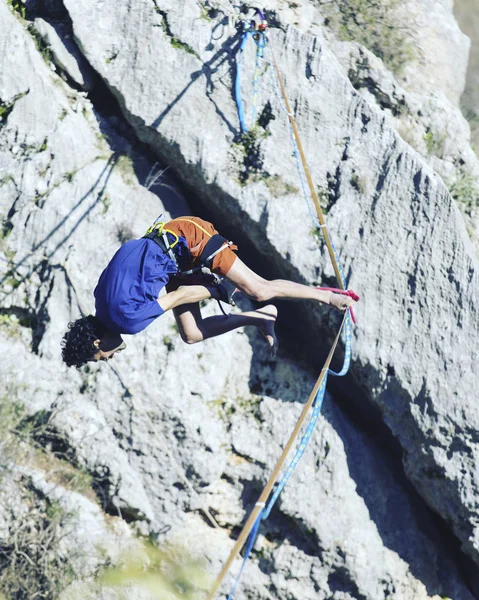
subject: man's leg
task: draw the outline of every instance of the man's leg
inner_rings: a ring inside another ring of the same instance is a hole
[[[254,300],[261,302],[265,302],[275,298],[300,299],[312,299],[333,306],[339,310],[344,312],[348,307],[353,307],[356,303],[351,297],[344,295],[323,290],[286,280],[279,279],[273,280],[267,280],[258,275],[248,267],[237,257],[225,276],[237,286],[242,291]]]
[[[268,305],[257,310],[236,314],[220,315],[203,318],[198,303],[182,305],[173,310],[183,341],[189,344],[197,343],[244,326],[253,326],[258,327],[268,343],[273,356],[276,351],[277,343],[274,326],[278,311],[274,305]]]
[[[256,301],[264,302],[273,298],[312,299],[326,304],[330,304],[342,311],[355,304],[354,300],[347,296],[333,293],[329,291],[323,291],[301,284],[281,279],[270,281],[266,280],[247,267],[234,253],[231,249],[227,248],[218,253],[214,259],[211,267],[213,271],[229,279],[246,294]],[[217,232],[212,224],[196,217],[179,217],[166,224],[167,227],[184,236],[193,255],[198,258],[209,238]]]
[[[259,302],[264,302],[276,298],[305,299],[310,299],[329,304],[331,299],[332,293],[328,291],[324,291],[301,284],[286,280],[279,279],[268,281],[257,274],[248,267],[237,257],[226,276],[230,280],[242,291],[251,298]]]

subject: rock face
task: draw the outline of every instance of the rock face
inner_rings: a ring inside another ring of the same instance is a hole
[[[8,509],[20,495],[25,512],[63,503],[66,516],[74,502],[81,506],[74,536],[60,549],[79,579],[88,579],[103,559],[93,555],[85,542],[108,538],[104,551],[112,562],[118,559],[115,542],[122,546],[134,531],[163,542],[183,543],[192,555],[207,558],[207,569],[216,574],[234,542],[226,533],[238,529],[251,509],[299,415],[340,319],[327,308],[300,303],[284,308],[281,355],[274,361],[255,332],[235,332],[192,347],[181,343],[172,315],[166,314],[140,335],[127,339],[128,349],[110,365],[89,366],[78,372],[62,365],[59,343],[68,321],[92,310],[92,288],[119,243],[141,234],[158,215],[204,214],[246,251],[253,269],[310,284],[333,281],[334,274],[300,189],[287,117],[276,87],[269,50],[257,100],[259,123],[247,137],[241,137],[233,94],[234,62],[239,38],[231,23],[238,14],[230,2],[69,0],[42,9],[36,3],[12,6],[1,0],[0,144],[1,278],[2,413],[11,414],[1,434],[9,441],[0,508],[0,550],[7,548],[22,511]],[[350,377],[328,398],[313,441],[268,521],[263,525],[238,598],[417,599],[440,597],[471,600],[479,594],[474,572],[479,563],[477,353],[479,295],[476,253],[460,211],[437,172],[457,175],[459,160],[478,169],[457,104],[463,80],[449,77],[438,95],[432,95],[434,73],[420,90],[420,73],[414,72],[415,82],[396,80],[370,51],[325,29],[316,3],[269,3],[271,47],[282,72],[314,180],[328,211],[328,224],[352,288],[362,292]],[[459,141],[440,157],[428,156],[425,124],[439,105],[450,118]],[[92,497],[78,499],[79,491],[49,483],[50,465],[59,459],[91,478]],[[451,17],[451,6],[436,2],[435,31],[453,30],[448,46],[457,48],[458,73],[465,74],[464,41]],[[401,116],[426,147],[422,156],[398,135]],[[250,44],[241,59],[245,75],[253,72],[254,43]],[[244,76],[243,91],[248,119],[252,109],[250,80]],[[84,548],[92,563],[78,567],[77,548]],[[439,33],[425,55],[438,57]],[[108,529],[110,514],[122,527]],[[14,452],[20,442],[33,452]],[[160,173],[168,164],[173,181]],[[222,529],[210,527],[211,514]]]
[[[479,52],[479,9],[478,4],[470,0],[457,0],[454,4],[454,14],[461,28],[471,38],[471,48],[467,74],[466,87],[461,102],[462,108],[471,126],[471,133],[474,144],[478,147],[479,141]]]

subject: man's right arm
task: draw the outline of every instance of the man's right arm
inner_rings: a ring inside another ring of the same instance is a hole
[[[161,296],[157,299],[160,306],[165,312],[169,310],[185,304],[196,303],[206,299],[211,298],[214,293],[213,289],[211,288],[200,285],[190,285],[186,286],[180,286],[178,289]]]

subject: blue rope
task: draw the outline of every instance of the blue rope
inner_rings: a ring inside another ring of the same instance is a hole
[[[256,120],[257,106],[258,89],[260,66],[260,62],[264,59],[265,38],[265,34],[261,33],[259,38],[257,41],[257,48],[255,60],[255,68],[253,80],[253,103],[251,121],[252,125],[254,126]]]
[[[240,61],[237,57],[236,62],[236,68],[235,91],[235,95],[240,125],[242,131],[247,131],[246,127],[242,100],[241,89],[241,80]],[[241,57],[243,51],[247,41],[249,32],[245,31],[243,35],[242,41],[238,53],[239,57]]]
[[[264,32],[255,29],[248,25],[244,30],[242,39],[236,59],[235,97],[240,124],[241,132],[244,133],[248,132],[248,128],[246,122],[243,105],[241,87],[241,58],[245,47],[249,37],[252,37],[257,46],[256,50],[255,69],[253,81],[253,107],[251,120],[253,125],[256,117],[256,102],[258,91],[260,61],[264,58],[264,49],[266,45],[266,36]]]
[[[227,600],[233,600],[233,598],[245,567],[257,536],[258,531],[261,520],[262,509],[259,514],[257,519],[254,524],[252,529],[249,535],[247,544],[244,556],[242,565],[234,583],[231,591],[229,595]]]
[[[351,318],[349,313],[346,314],[344,327],[345,339],[345,352],[342,369],[338,372],[329,369],[322,381],[313,403],[313,410],[308,424],[294,455],[288,467],[274,491],[265,508],[260,511],[249,535],[242,565],[233,585],[232,590],[227,600],[233,600],[238,585],[256,539],[261,521],[268,518],[280,494],[293,473],[304,453],[314,431],[317,422],[320,415],[325,393],[328,375],[337,376],[343,376],[348,372],[351,358],[352,342],[352,333]],[[344,273],[340,265],[340,272],[343,277]]]
[[[309,442],[320,414],[324,398],[328,374],[335,376],[343,376],[348,372],[351,355],[351,318],[347,313],[345,323],[345,334],[346,350],[341,371],[337,373],[329,369],[328,370],[319,388],[314,401],[312,414],[307,427],[293,458],[283,476],[281,480],[278,484],[262,515],[262,519],[267,519],[276,501],[303,455]]]
[[[242,564],[227,600],[232,600],[257,537],[260,522],[267,519],[279,496],[293,473],[304,453],[310,440],[321,412],[325,393],[328,375],[340,377],[346,375],[350,365],[352,349],[352,334],[351,317],[348,310],[344,323],[345,350],[342,368],[339,372],[328,369],[320,385],[313,403],[313,408],[309,422],[293,457],[285,472],[276,487],[266,506],[262,508],[258,515],[248,538]],[[288,118],[292,137],[295,159],[303,193],[311,217],[316,227],[320,225],[319,221],[312,211],[309,196],[306,191],[303,171],[300,159],[299,152],[292,125]],[[240,120],[242,131],[248,131],[244,125],[244,116],[242,106],[239,76],[239,65],[237,66],[236,95]],[[337,251],[333,243],[331,243],[344,289],[347,289],[344,271]],[[286,107],[278,93],[275,79],[274,81],[276,94],[280,100],[281,108],[287,113]],[[248,32],[245,33],[240,50],[241,53],[246,41]],[[256,68],[259,62],[257,50]],[[263,52],[265,41],[263,39]]]

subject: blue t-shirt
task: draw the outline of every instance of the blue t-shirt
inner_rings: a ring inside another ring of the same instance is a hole
[[[142,238],[126,242],[116,253],[102,274],[94,291],[95,300],[96,316],[110,330],[117,333],[134,334],[140,332],[164,312],[158,302],[159,293],[169,280],[169,276],[177,273],[177,265],[153,240]]]

